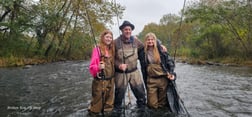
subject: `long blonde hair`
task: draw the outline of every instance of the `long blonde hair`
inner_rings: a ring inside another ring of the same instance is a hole
[[[111,58],[112,57],[113,62],[114,60],[114,55],[115,51],[114,42],[112,41],[110,45],[106,45],[103,40],[105,35],[107,34],[111,34],[112,36],[112,40],[113,38],[113,33],[109,30],[105,30],[101,33],[100,37],[99,44],[101,52],[101,56],[104,56],[105,54],[105,50],[107,47],[108,51],[109,54]]]
[[[144,47],[145,45],[144,50],[147,55],[147,52],[149,48],[147,44],[147,40],[149,37],[153,37],[154,39],[154,45],[153,49],[154,59],[155,63],[160,63],[161,62],[160,57],[160,56],[157,46],[157,38],[155,34],[151,32],[149,34],[148,32],[145,36],[145,40]]]

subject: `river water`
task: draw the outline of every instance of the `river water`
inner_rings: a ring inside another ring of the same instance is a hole
[[[37,116],[46,117],[82,117],[89,116],[87,110],[91,97],[91,86],[92,78],[89,73],[88,68],[89,61],[69,61],[65,62],[59,62],[48,64],[36,65],[25,68],[21,67],[15,68],[0,68],[0,116],[3,117],[32,117]],[[188,111],[192,117],[252,117],[252,68],[244,67],[216,66],[207,66],[191,65],[179,63],[176,63],[176,71],[178,76],[176,81],[179,93]],[[130,95],[134,98],[131,101],[132,105],[126,111],[126,116],[137,116],[137,113],[134,108],[135,107],[134,96]],[[159,116],[167,116],[160,111],[158,112],[152,112]]]

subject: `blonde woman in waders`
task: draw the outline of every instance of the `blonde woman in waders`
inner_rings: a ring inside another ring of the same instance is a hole
[[[96,114],[102,112],[104,115],[104,112],[108,112],[112,111],[113,107],[114,99],[114,52],[113,35],[111,31],[107,30],[106,30],[102,32],[100,36],[99,45],[94,48],[93,50],[89,68],[90,72],[94,79],[93,78],[92,87],[92,98],[91,103],[89,107],[89,112],[93,114],[96,113]]]
[[[171,80],[175,80],[175,78],[173,74],[172,75],[175,65],[174,67],[174,62],[172,59],[168,60],[168,53],[166,52],[161,51],[161,47],[157,40],[157,39],[154,33],[150,33],[146,34],[145,39],[144,45],[145,45],[144,49],[142,49],[139,55],[139,57],[141,64],[141,68],[143,76],[143,78],[146,84],[147,94],[147,103],[148,107],[154,109],[166,107],[168,106],[166,91],[167,92],[168,81]]]

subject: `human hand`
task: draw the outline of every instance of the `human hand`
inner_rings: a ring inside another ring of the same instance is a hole
[[[167,48],[163,45],[161,45],[162,51],[163,52],[167,52]]]
[[[167,76],[168,79],[170,80],[174,80],[175,78],[176,77],[172,74],[168,73]]]
[[[105,64],[102,60],[99,64],[99,69],[105,69]]]
[[[120,64],[119,67],[120,70],[125,71],[126,71],[128,64]]]

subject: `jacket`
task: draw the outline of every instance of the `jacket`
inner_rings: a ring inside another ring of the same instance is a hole
[[[164,73],[168,72],[175,75],[177,74],[174,72],[175,65],[174,61],[171,57],[167,52],[163,52],[162,53],[161,46],[158,42],[157,44],[158,50],[160,54],[161,64],[161,65],[163,69]],[[139,58],[138,59],[140,60],[141,70],[144,82],[145,82],[146,85],[147,83],[147,71],[148,61],[146,61],[145,56],[144,48],[141,48],[139,52],[138,53],[139,57],[138,55]]]
[[[94,77],[96,77],[98,72],[100,71],[99,67],[100,57],[100,51],[98,47],[95,47],[92,52],[92,54],[89,67],[90,74]]]

